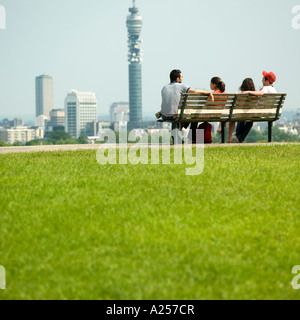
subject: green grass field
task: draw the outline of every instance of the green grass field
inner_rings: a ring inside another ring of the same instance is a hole
[[[1,191],[0,214],[0,264],[6,268],[7,278],[7,290],[0,290],[0,299],[300,299],[300,292],[291,287],[293,265],[300,265],[300,182],[300,145],[270,146],[211,148],[205,149],[205,170],[201,176],[185,176],[185,165],[98,165],[94,151],[87,151],[0,155]]]

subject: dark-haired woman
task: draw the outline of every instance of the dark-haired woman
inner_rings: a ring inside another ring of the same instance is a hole
[[[210,85],[211,89],[213,92],[213,94],[218,94],[227,93],[225,92],[226,86],[225,84],[220,77],[215,77],[211,79],[211,83]]]
[[[213,90],[212,94],[217,94],[226,93],[225,90],[226,87],[224,82],[219,77],[215,77],[211,79],[211,83],[210,85],[212,92]],[[192,139],[192,143],[195,144],[197,140],[197,129],[199,129],[198,124],[198,122],[192,122],[191,124],[189,138]]]
[[[236,128],[236,133],[233,137],[233,133],[235,128],[235,122],[231,122],[230,124],[229,122],[229,133],[228,142],[230,143],[234,142],[238,142],[242,143],[245,139],[253,126],[253,122],[238,122],[237,129]],[[240,90],[241,93],[245,93],[251,91],[251,92],[255,92],[255,86],[253,80],[250,78],[246,78],[243,82],[239,90]]]
[[[213,92],[213,94],[226,94],[225,89],[226,91],[226,86],[225,84],[220,77],[213,77],[211,80],[210,87]],[[221,124],[220,122],[217,132],[220,134],[222,133]]]

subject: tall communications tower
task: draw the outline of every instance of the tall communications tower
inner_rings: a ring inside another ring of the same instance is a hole
[[[140,9],[135,7],[135,0],[133,0],[133,7],[129,9],[130,14],[127,18],[128,39],[129,55],[128,53],[129,69],[129,93],[130,115],[130,122],[137,122],[142,121],[142,64],[141,66],[143,53],[142,52],[140,36],[142,30],[143,22],[141,15],[139,13]]]

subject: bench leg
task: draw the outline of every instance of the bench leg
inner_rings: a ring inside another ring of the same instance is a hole
[[[173,144],[175,145],[179,144],[179,139],[178,130],[177,132],[176,130],[174,135],[172,135]],[[178,122],[176,123],[172,123],[172,131],[176,129],[179,130],[179,124]]]
[[[221,133],[222,139],[222,143],[225,143],[225,132],[226,122],[222,122],[221,124],[222,130],[222,135]]]
[[[272,141],[272,132],[273,122],[269,121],[268,124],[268,142],[271,143]]]

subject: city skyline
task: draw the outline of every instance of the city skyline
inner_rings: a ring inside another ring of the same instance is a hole
[[[217,0],[213,6],[206,1],[187,0],[184,4],[180,1],[152,1],[138,0],[135,5],[140,8],[144,20],[143,33],[145,61],[143,63],[143,110],[145,115],[154,114],[160,107],[160,90],[169,80],[168,76],[171,69],[180,67],[184,76],[184,82],[194,88],[209,89],[210,78],[217,75],[221,76],[226,83],[228,92],[236,92],[244,77],[252,77],[259,90],[263,70],[276,72],[278,78],[276,86],[278,91],[288,93],[285,109],[296,111],[300,106],[300,100],[297,93],[297,75],[300,70],[299,56],[300,52],[300,30],[295,30],[292,26],[294,1],[271,1],[267,0],[263,3],[255,0],[251,4],[245,1],[230,0],[225,4],[221,1]],[[1,53],[0,65],[2,72],[0,76],[0,116],[13,116],[34,115],[35,110],[34,77],[43,73],[51,75],[55,82],[55,92],[54,109],[63,108],[65,95],[72,89],[95,92],[99,101],[99,115],[109,115],[110,105],[115,101],[129,101],[128,90],[127,44],[126,15],[133,1],[114,0],[110,2],[90,0],[88,6],[82,0],[75,1],[71,7],[66,2],[28,0],[26,4],[18,0],[2,0],[1,4],[7,9],[7,30],[0,30],[0,39],[4,48]],[[76,25],[66,22],[70,19],[80,18],[81,23]],[[44,23],[43,12],[47,12],[49,19]],[[275,47],[274,36],[282,43]],[[266,20],[272,22],[270,27],[266,28]],[[22,72],[22,81],[16,76]],[[114,28],[105,28],[112,24]],[[175,20],[178,26],[173,27]]]

